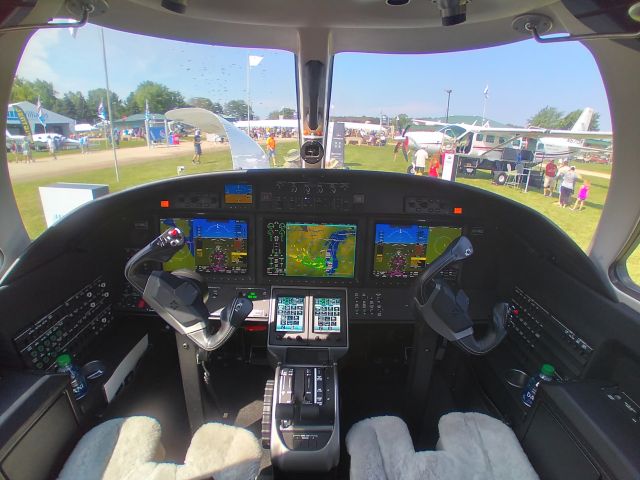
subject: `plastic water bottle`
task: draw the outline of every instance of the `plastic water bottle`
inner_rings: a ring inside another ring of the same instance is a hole
[[[68,354],[63,354],[57,357],[56,361],[58,368],[57,372],[66,373],[70,376],[72,390],[76,399],[81,399],[88,393],[88,385],[86,380],[72,360],[71,356]]]
[[[530,407],[533,405],[534,399],[541,381],[550,382],[552,381],[555,370],[554,366],[550,364],[543,364],[541,368],[540,373],[530,378],[522,394],[522,401],[526,407]]]

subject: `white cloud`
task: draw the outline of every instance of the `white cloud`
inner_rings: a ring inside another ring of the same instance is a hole
[[[42,30],[35,33],[29,42],[25,50],[17,71],[17,75],[31,80],[40,79],[45,79],[55,84],[60,81],[60,77],[53,66],[49,63],[49,57],[48,53],[53,46],[57,45],[60,41],[60,35],[64,33],[67,34],[67,29],[52,29],[48,30]]]

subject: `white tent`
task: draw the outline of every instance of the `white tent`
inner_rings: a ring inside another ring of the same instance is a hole
[[[92,125],[84,123],[85,124],[76,124],[75,127],[75,132],[88,132],[94,129],[94,128]]]

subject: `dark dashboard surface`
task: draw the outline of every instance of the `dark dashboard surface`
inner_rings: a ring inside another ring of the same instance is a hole
[[[188,238],[187,246],[165,265],[149,265],[150,270],[186,268],[200,272],[210,285],[208,306],[215,316],[235,295],[251,297],[255,307],[249,319],[255,322],[267,321],[272,287],[337,287],[346,289],[346,306],[350,322],[412,322],[413,279],[456,237],[463,234],[473,242],[474,256],[442,273],[455,288],[463,288],[469,297],[471,317],[478,321],[489,319],[494,303],[512,299],[517,286],[530,293],[541,285],[531,284],[527,265],[549,264],[603,298],[611,299],[613,295],[585,254],[563,233],[536,212],[498,196],[466,186],[435,179],[396,174],[348,171],[273,170],[220,173],[183,177],[139,187],[100,199],[72,213],[35,240],[0,285],[0,298],[20,307],[4,321],[0,339],[5,363],[17,363],[16,352],[23,363],[45,369],[52,363],[51,345],[81,350],[115,320],[121,316],[153,313],[124,280],[123,269],[128,258],[167,228],[179,226]],[[575,372],[586,362],[575,361]]]

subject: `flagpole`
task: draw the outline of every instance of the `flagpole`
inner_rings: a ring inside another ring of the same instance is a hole
[[[250,115],[250,67],[251,69],[250,60],[250,55],[248,55],[247,60],[247,121],[248,129],[247,133],[251,138]]]
[[[111,140],[114,159],[114,164],[116,179],[118,183],[120,179],[119,176],[118,163],[115,143],[113,127],[113,118],[111,109],[110,94],[108,74],[106,56],[106,50],[104,36],[104,30],[101,26],[102,53],[103,51],[103,61],[105,76],[106,87],[107,103],[108,114],[109,120],[109,127],[111,135]]]

